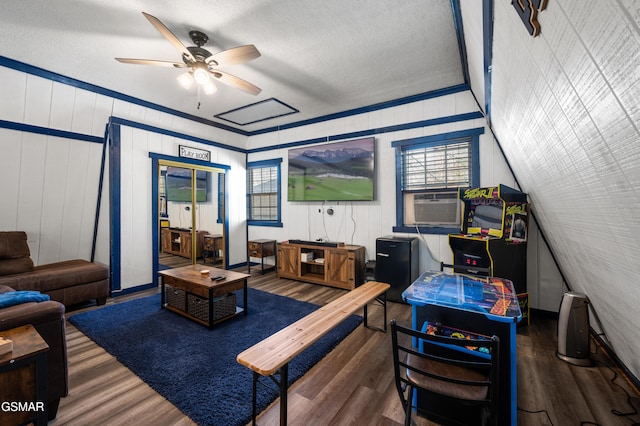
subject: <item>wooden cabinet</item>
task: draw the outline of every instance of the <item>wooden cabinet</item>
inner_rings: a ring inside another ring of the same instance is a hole
[[[191,233],[181,233],[178,243],[179,245],[179,255],[184,257],[191,258],[192,250],[193,249],[192,244],[192,238]]]
[[[171,247],[172,243],[171,238],[171,234],[170,229],[166,228],[162,228],[161,231],[161,251],[164,253],[171,253]]]
[[[162,234],[162,251],[168,253],[188,258],[192,258],[192,234],[191,230],[186,230],[171,228],[164,228],[161,230]],[[201,257],[205,232],[203,231],[196,231],[196,258]]]
[[[288,278],[336,287],[351,290],[364,282],[364,263],[365,247],[349,245],[334,247],[287,243],[279,243],[277,251],[277,264],[278,276],[282,278]]]
[[[342,288],[355,288],[352,284],[355,279],[355,260],[356,254],[354,251],[340,250],[333,250],[325,250],[326,260],[326,279],[329,283],[331,285]],[[362,269],[364,266],[364,261],[360,263]]]
[[[298,246],[287,244],[278,244],[277,255],[277,265],[278,277],[298,279],[300,267],[300,252]]]

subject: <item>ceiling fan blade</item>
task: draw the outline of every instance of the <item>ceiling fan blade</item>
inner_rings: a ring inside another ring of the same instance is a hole
[[[218,70],[214,70],[209,72],[216,78],[225,84],[230,86],[244,91],[255,96],[261,92],[261,89],[254,85],[242,79],[227,73]]]
[[[149,14],[142,12],[147,19],[160,33],[184,55],[191,60],[195,62],[195,59],[191,53],[181,41],[157,18]]]
[[[170,67],[183,68],[187,65],[183,63],[177,63],[168,61],[150,60],[144,59],[122,58],[114,58],[119,62],[132,64],[147,65],[159,66]]]
[[[261,56],[260,53],[254,45],[245,45],[226,50],[215,54],[206,59],[207,64],[213,61],[219,65],[223,66],[226,65],[231,65],[243,63],[257,58]]]

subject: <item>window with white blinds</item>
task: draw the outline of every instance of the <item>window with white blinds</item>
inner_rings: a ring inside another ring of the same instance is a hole
[[[470,139],[442,145],[407,149],[403,150],[402,159],[403,180],[402,185],[403,190],[414,190],[437,189],[465,187],[470,186],[471,167],[471,154]]]
[[[280,219],[280,195],[279,191],[280,173],[280,162],[268,161],[270,162],[257,162],[249,165],[247,169],[247,219],[250,223],[255,224],[272,222],[277,223]]]
[[[480,135],[484,134],[484,127],[463,130],[408,139],[393,141],[392,145],[396,150],[396,224],[393,228],[393,232],[446,234],[458,231],[461,218],[458,189],[478,186],[480,181],[479,148]]]

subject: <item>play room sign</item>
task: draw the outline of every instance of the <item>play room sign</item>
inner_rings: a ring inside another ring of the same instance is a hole
[[[210,151],[203,150],[182,145],[179,145],[179,157],[186,158],[195,159],[210,162],[211,156]]]

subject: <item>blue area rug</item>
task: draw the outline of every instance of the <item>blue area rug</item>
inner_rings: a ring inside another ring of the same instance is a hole
[[[219,324],[212,330],[161,308],[159,294],[74,315],[68,319],[71,323],[122,363],[199,425],[246,425],[251,419],[251,370],[237,363],[236,356],[249,347],[317,309],[318,306],[254,289],[248,289],[249,312],[247,316],[240,315]],[[363,321],[360,316],[352,316],[289,363],[289,384],[293,383],[319,361]],[[262,411],[279,396],[276,388],[258,386],[258,412]],[[237,291],[238,304],[242,305],[242,291]]]

